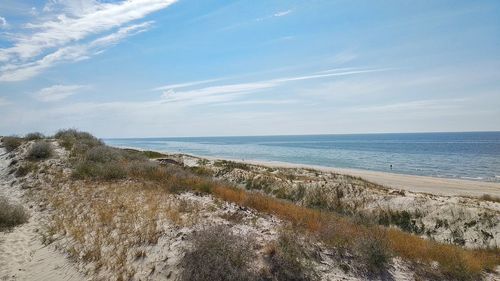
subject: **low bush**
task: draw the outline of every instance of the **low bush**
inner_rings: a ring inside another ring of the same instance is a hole
[[[19,166],[16,171],[15,174],[16,177],[23,177],[27,175],[27,174],[36,170],[37,170],[38,166],[34,163],[30,162],[28,162],[24,164]]]
[[[289,232],[282,232],[280,235],[276,244],[271,246],[268,251],[269,258],[268,262],[269,266],[270,275],[269,279],[279,281],[283,280],[296,281],[301,281],[316,280],[317,277],[311,265],[307,261],[303,248],[297,241],[296,236]]]
[[[181,261],[181,265],[183,269],[179,280],[186,281],[196,280],[199,281],[210,281],[214,280],[223,281],[249,281],[258,280],[257,275],[251,271],[250,266],[253,257],[251,242],[246,238],[232,233],[227,227],[219,226],[194,233],[192,237],[192,247],[184,256]]]
[[[411,213],[405,210],[403,211],[385,210],[379,212],[378,217],[378,223],[385,226],[393,225],[397,226],[404,231],[417,234],[421,234],[425,231],[423,225],[418,225],[416,218],[420,217],[418,213]]]
[[[28,216],[26,212],[22,206],[14,204],[9,203],[6,198],[0,196],[0,229],[12,227],[23,223],[27,222]]]
[[[2,137],[2,142],[7,152],[11,152],[12,151],[19,147],[22,143],[23,141],[21,138],[13,136]]]
[[[42,133],[38,132],[31,132],[33,133],[29,133],[25,135],[24,139],[30,141],[44,139],[45,137]]]
[[[127,172],[126,168],[119,163],[110,162],[106,163],[103,163],[88,161],[77,163],[74,169],[72,174],[73,178],[78,179],[90,179],[109,180],[122,179],[127,176]]]
[[[57,132],[54,136],[59,142],[61,146],[70,151],[76,143],[84,144],[83,147],[87,147],[89,148],[101,145],[103,145],[103,142],[96,138],[91,134],[86,132],[82,132],[75,129],[65,129]]]
[[[485,194],[480,197],[480,199],[481,199],[485,201],[489,201],[493,202],[500,203],[500,197],[491,195],[489,194]]]
[[[162,153],[154,151],[143,151],[142,153],[148,158],[153,159],[165,157],[166,155]]]
[[[120,150],[106,146],[96,146],[87,151],[85,155],[85,161],[88,161],[98,163],[103,163],[118,162],[122,160],[123,160],[123,156]]]
[[[28,158],[32,160],[39,160],[46,159],[52,156],[53,152],[53,150],[49,142],[43,141],[36,141],[31,147],[28,153]]]
[[[133,161],[128,164],[128,173],[131,177],[138,178],[146,180],[159,181],[165,180],[169,175],[165,169],[155,162],[145,161]]]
[[[387,267],[391,260],[391,255],[387,238],[384,232],[377,229],[373,229],[369,234],[366,234],[358,238],[357,245],[357,252],[361,260],[362,264],[370,274],[380,274],[384,273],[387,269]]]

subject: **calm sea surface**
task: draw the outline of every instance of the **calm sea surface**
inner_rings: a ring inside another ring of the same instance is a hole
[[[143,138],[109,139],[104,140],[108,145],[124,147],[133,147],[160,151],[185,153],[194,155],[238,159],[287,162],[291,163],[317,165],[332,167],[360,169],[391,172],[390,165],[393,164],[392,172],[406,174],[500,182],[500,132],[471,132],[469,133],[427,133],[393,134],[319,135],[284,136],[217,137],[169,138]]]

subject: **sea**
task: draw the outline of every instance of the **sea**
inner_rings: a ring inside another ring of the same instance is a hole
[[[200,156],[218,157],[226,159],[280,162],[341,168],[348,168],[405,174],[495,182],[500,182],[500,132],[459,132],[455,133],[409,133],[363,134],[313,135],[206,137],[127,138],[103,139],[109,146],[126,147],[174,153],[182,153]]]

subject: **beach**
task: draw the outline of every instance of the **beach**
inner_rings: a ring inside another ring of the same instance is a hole
[[[308,168],[322,171],[331,172],[359,177],[378,184],[392,188],[415,192],[449,196],[468,196],[479,197],[486,194],[498,197],[500,196],[500,183],[455,179],[410,175],[354,169],[336,168],[312,165],[306,165],[278,162],[252,161],[243,161],[241,162],[273,167],[294,168]]]
[[[275,161],[267,161],[244,159],[235,159],[223,157],[213,157],[189,154],[181,154],[170,151],[157,150],[154,152],[165,153],[175,155],[175,154],[184,155],[216,161],[217,160],[224,160],[236,162],[270,167],[293,168],[303,168],[348,175],[356,177],[360,177],[368,181],[376,183],[390,188],[414,192],[448,196],[456,196],[479,197],[486,195],[490,195],[496,197],[500,197],[500,183],[494,182],[486,182],[482,181],[421,176],[402,174],[356,169],[339,168],[316,165],[308,165]],[[131,147],[117,146],[121,148],[137,149],[142,150],[136,147]]]

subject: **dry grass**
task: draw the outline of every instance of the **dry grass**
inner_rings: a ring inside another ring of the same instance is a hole
[[[100,270],[105,270],[111,273],[114,279],[128,280],[135,272],[131,265],[136,258],[136,253],[128,250],[139,247],[156,244],[162,233],[161,224],[181,225],[183,221],[175,204],[164,204],[171,201],[171,196],[157,187],[136,182],[117,182],[97,185],[91,182],[77,181],[64,188],[45,193],[45,200],[56,210],[50,223],[45,240],[49,243],[55,240],[61,235],[67,236],[72,242],[67,246],[68,252],[73,258],[93,265],[96,272]]]
[[[409,261],[419,264],[423,264],[430,270],[432,261],[439,263],[439,268],[437,274],[441,274],[447,277],[459,280],[477,280],[483,271],[492,271],[495,266],[500,264],[500,253],[498,249],[492,250],[468,250],[452,245],[446,245],[431,241],[394,229],[387,229],[379,227],[360,225],[347,218],[338,216],[332,213],[307,208],[260,194],[246,192],[242,190],[227,186],[215,186],[212,190],[212,194],[224,200],[255,209],[259,211],[269,213],[291,222],[295,226],[316,234],[326,243],[334,247],[355,249],[357,243],[361,243],[375,231],[381,232],[386,238],[388,251]],[[379,259],[376,254],[371,258]],[[359,255],[363,259],[363,252]]]
[[[251,192],[195,175],[191,172],[174,166],[159,166],[143,160],[122,154],[116,157],[112,154],[105,153],[99,153],[94,157],[86,152],[79,158],[90,163],[107,164],[122,167],[128,179],[142,184],[133,188],[127,188],[123,181],[109,183],[106,187],[81,196],[71,195],[81,201],[63,202],[57,199],[53,202],[61,202],[64,212],[70,214],[61,224],[55,218],[55,225],[60,225],[78,241],[92,236],[98,241],[110,239],[110,229],[101,226],[114,226],[124,233],[133,233],[133,243],[153,243],[158,236],[155,226],[152,222],[161,215],[171,222],[180,223],[182,219],[178,209],[161,210],[155,198],[145,204],[138,204],[136,199],[146,195],[160,197],[189,190],[197,192],[208,193],[218,198],[276,216],[291,223],[296,229],[311,233],[333,248],[355,252],[361,262],[368,263],[371,268],[385,266],[391,253],[426,269],[427,273],[459,280],[477,280],[482,272],[491,270],[500,263],[500,250],[467,250],[456,246],[437,243],[395,229],[363,225],[349,218],[334,213],[301,206],[257,192]],[[102,249],[90,249],[84,257],[113,265],[127,260],[127,256],[109,260],[103,259]],[[140,227],[140,233],[136,228],[130,229],[120,221],[135,221],[147,224]],[[90,172],[87,179],[104,179]],[[91,189],[79,187],[74,189],[76,194]],[[88,229],[96,230],[97,234],[80,234]],[[375,232],[380,234],[376,240],[367,239]],[[437,271],[433,272],[432,262],[438,262]],[[78,204],[93,204],[88,208],[81,208]],[[88,222],[92,226],[80,226],[78,222]],[[81,213],[87,209],[92,210],[93,214]],[[111,243],[124,244],[119,241],[107,241]],[[98,243],[82,241],[88,244],[97,245]],[[62,206],[55,206],[58,210]],[[117,251],[119,257],[121,252]]]

